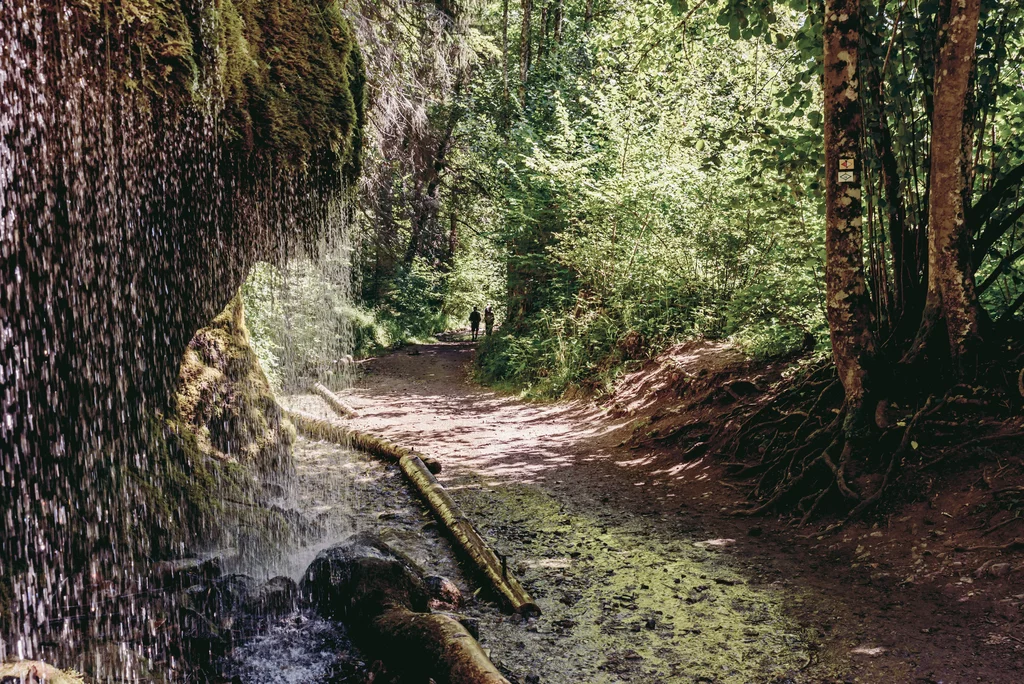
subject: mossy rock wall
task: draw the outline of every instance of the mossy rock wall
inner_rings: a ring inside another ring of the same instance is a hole
[[[232,547],[246,553],[271,553],[282,550],[297,531],[267,502],[286,488],[293,472],[292,447],[297,434],[276,401],[266,377],[250,345],[241,298],[236,295],[221,314],[194,335],[182,359],[173,410],[153,421],[151,437],[156,466],[133,475],[152,514],[148,521],[149,557],[156,559],[194,552],[211,547]]]
[[[14,591],[0,587],[0,595],[37,595],[53,585],[66,594],[52,596],[53,613],[24,605],[16,624],[60,624],[60,604],[77,606],[90,580],[83,571],[130,580],[139,541],[131,525],[174,497],[149,500],[127,490],[141,480],[133,474],[182,472],[181,489],[238,467],[251,451],[256,463],[274,460],[255,433],[233,444],[237,426],[211,423],[188,439],[182,426],[178,457],[207,440],[227,461],[175,461],[154,437],[154,417],[176,411],[179,368],[193,334],[223,311],[256,260],[278,261],[303,244],[314,244],[338,226],[340,206],[358,172],[363,109],[363,69],[353,30],[334,1],[295,0],[4,0],[0,14],[0,110],[0,225],[0,269],[6,276],[0,291],[0,413],[0,578],[29,578]]]

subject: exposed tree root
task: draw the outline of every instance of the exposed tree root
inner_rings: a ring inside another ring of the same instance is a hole
[[[958,551],[970,552],[981,551],[1011,551],[1024,550],[1024,539],[1018,538],[1010,542],[1000,545],[982,545],[964,548],[956,547]]]

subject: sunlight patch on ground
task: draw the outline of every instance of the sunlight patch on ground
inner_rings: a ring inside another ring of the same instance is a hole
[[[648,456],[626,461],[619,461],[616,465],[623,467],[642,466],[647,465],[654,461],[654,456]]]
[[[720,538],[716,539],[713,539],[696,542],[693,544],[695,547],[706,548],[704,547],[723,548],[729,546],[735,543],[736,539],[726,538]]]

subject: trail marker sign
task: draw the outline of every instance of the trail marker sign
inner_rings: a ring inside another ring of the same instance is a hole
[[[840,158],[839,162],[838,181],[840,183],[856,183],[855,170],[855,158]]]

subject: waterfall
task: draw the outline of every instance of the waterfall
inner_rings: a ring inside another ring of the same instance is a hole
[[[361,59],[350,28],[335,6],[285,0],[267,7],[222,0],[141,5],[118,1],[10,0],[0,16],[0,356],[0,660],[80,655],[84,639],[107,639],[123,653],[94,676],[126,682],[145,677],[145,661],[166,657],[160,650],[170,628],[160,631],[142,579],[155,554],[144,520],[180,524],[181,509],[156,510],[152,497],[166,481],[167,440],[154,425],[173,408],[180,361],[193,333],[223,309],[257,259],[277,261],[338,231],[339,207],[358,168],[362,102]]]

